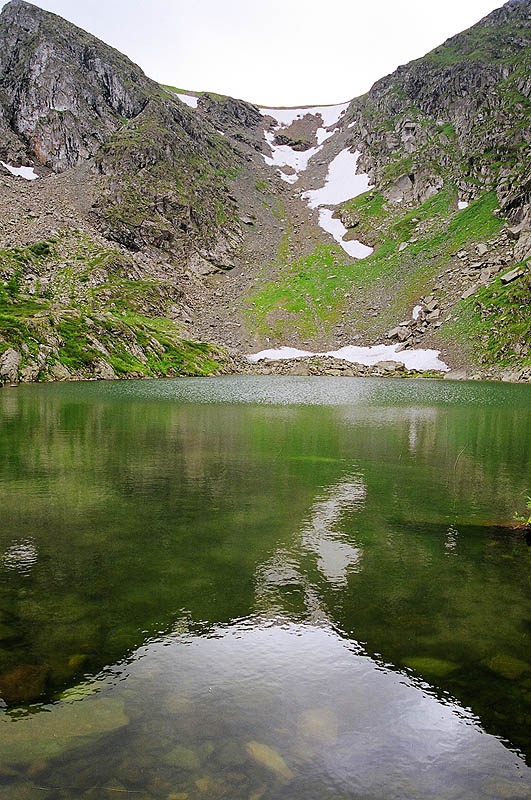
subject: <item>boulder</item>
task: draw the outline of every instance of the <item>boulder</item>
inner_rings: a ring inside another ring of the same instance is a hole
[[[389,361],[378,361],[374,366],[375,368],[385,372],[394,372],[400,370],[404,370],[405,366],[401,362]]]
[[[392,329],[386,334],[386,335],[388,339],[398,338],[401,329],[400,327],[396,327]]]
[[[520,277],[524,274],[523,270],[516,268],[501,276],[500,280],[502,284],[508,284]]]
[[[18,374],[21,361],[21,354],[12,348],[8,348],[0,357],[0,382],[8,381],[14,383],[18,382]]]
[[[51,370],[54,380],[61,381],[70,380],[71,374],[65,366],[59,362],[55,363]]]
[[[112,366],[108,362],[103,359],[99,359],[95,364],[95,378],[103,380],[112,380],[118,378]]]

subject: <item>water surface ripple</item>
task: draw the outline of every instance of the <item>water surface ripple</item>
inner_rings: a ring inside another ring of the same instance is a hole
[[[531,405],[529,387],[447,381],[242,377],[25,386],[0,391],[0,796],[6,800],[102,798],[131,793],[145,800],[245,799],[474,800],[531,796],[529,713],[531,697],[529,555],[525,534],[512,528],[514,511],[523,511],[530,486]]]

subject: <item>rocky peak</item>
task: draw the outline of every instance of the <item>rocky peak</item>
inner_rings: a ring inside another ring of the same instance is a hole
[[[0,124],[6,131],[5,142],[1,148],[3,158],[7,160],[14,155],[13,150],[24,151],[38,162],[60,172],[93,155],[99,144],[118,127],[124,118],[134,118],[145,107],[149,93],[159,88],[146,77],[140,68],[119,52],[59,17],[21,0],[13,0],[4,7],[0,17]]]
[[[496,189],[501,203],[507,184],[519,185],[526,168],[531,134],[528,109],[531,96],[531,0],[521,0],[503,5],[468,30],[451,38],[422,58],[400,67],[392,74],[377,82],[365,96],[352,102],[349,115],[353,123],[353,142],[364,153],[359,163],[383,189],[387,199],[393,202],[416,202],[449,181],[457,185],[466,201],[476,197],[486,190]],[[512,208],[516,220],[525,216],[525,211]],[[421,193],[406,190],[410,183],[421,188]]]
[[[199,98],[198,104],[200,108],[206,112],[212,121],[216,120],[222,125],[237,125],[246,128],[257,128],[262,122],[262,116],[258,108],[252,104],[245,101],[226,96],[215,95],[210,93],[203,93]]]

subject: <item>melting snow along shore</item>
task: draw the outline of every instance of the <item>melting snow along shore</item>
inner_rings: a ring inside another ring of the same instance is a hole
[[[351,345],[332,351],[317,353],[284,346],[276,349],[265,350],[246,356],[249,361],[255,363],[261,360],[281,360],[313,357],[314,356],[327,356],[366,366],[373,366],[382,361],[393,361],[403,364],[407,369],[419,371],[448,371],[449,367],[439,359],[440,351],[428,349],[409,349],[399,350],[400,345],[378,345],[367,347],[360,347]]]

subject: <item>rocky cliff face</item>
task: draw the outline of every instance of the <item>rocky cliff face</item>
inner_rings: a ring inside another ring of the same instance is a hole
[[[452,181],[459,189],[461,199],[468,201],[491,189],[497,190],[502,211],[517,225],[528,215],[526,191],[520,191],[529,164],[531,89],[531,1],[519,0],[506,4],[467,31],[452,38],[422,58],[404,66],[375,84],[366,96],[353,101],[349,112],[353,125],[353,139],[363,152],[361,164],[384,190],[387,199],[392,202],[420,202],[435,194],[445,182]]]
[[[260,114],[251,104],[226,98],[223,104],[205,96],[201,106],[213,115],[195,114],[174,95],[147,78],[141,69],[123,55],[62,19],[21,0],[7,3],[0,17],[0,159],[10,163],[31,160],[59,174],[92,160],[94,177],[85,175],[91,184],[93,211],[104,235],[132,249],[157,248],[188,264],[200,264],[204,268],[231,268],[241,239],[236,202],[231,196],[231,175],[245,156],[216,130],[215,123],[232,126],[232,134],[256,124]]]
[[[101,143],[120,126],[122,117],[129,119],[138,115],[146,105],[150,92],[157,91],[157,86],[144,75],[141,70],[124,56],[61,18],[28,3],[16,0],[5,5],[0,18],[0,102],[4,130],[8,129],[10,135],[0,143],[3,160],[9,160],[22,154],[32,156],[40,163],[58,172],[76,165],[94,154]]]

